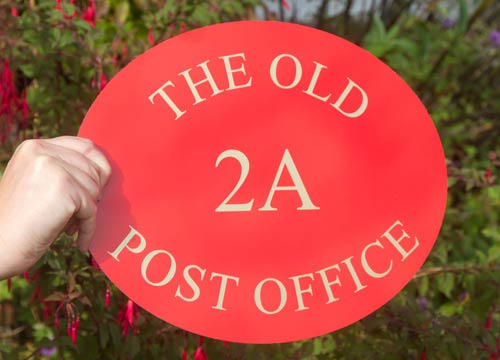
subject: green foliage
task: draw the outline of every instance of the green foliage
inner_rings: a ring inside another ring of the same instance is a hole
[[[337,332],[303,342],[266,346],[231,344],[227,347],[214,340],[206,340],[205,347],[210,359],[418,359],[425,353],[428,359],[494,359],[500,351],[500,186],[497,178],[500,165],[500,76],[499,49],[487,38],[500,7],[493,1],[460,1],[421,1],[381,2],[368,13],[346,16],[347,11],[328,19],[321,13],[321,23],[326,28],[338,29],[343,36],[356,40],[398,72],[415,90],[427,107],[439,131],[448,161],[449,181],[448,207],[442,229],[433,251],[423,268],[399,295],[381,309],[359,322]],[[54,0],[15,2],[20,17],[11,16],[12,1],[0,0],[0,60],[10,59],[19,93],[26,89],[30,111],[27,137],[74,134],[100,87],[121,68],[152,45],[186,30],[219,22],[253,17],[253,9],[259,0],[181,0],[107,0],[98,2],[96,27],[81,18],[88,7],[88,1],[62,1],[62,12],[56,9]],[[92,267],[88,259],[73,248],[73,238],[63,236],[29,273],[30,283],[21,278],[12,279],[12,290],[8,291],[6,282],[0,282],[0,359],[49,358],[40,356],[40,349],[55,349],[54,359],[140,359],[179,358],[186,344],[191,357],[199,339],[140,311],[134,325],[141,332],[124,335],[117,319],[119,313],[127,304],[127,298],[110,285],[111,307],[106,307],[107,278]],[[1,150],[0,157],[4,166],[21,137],[19,129],[13,128]],[[67,327],[80,316],[80,327],[75,346],[67,334]],[[456,15],[454,26],[443,26],[443,20]],[[411,2],[420,6],[419,11],[411,10]],[[455,11],[449,10],[449,4],[457,4]]]

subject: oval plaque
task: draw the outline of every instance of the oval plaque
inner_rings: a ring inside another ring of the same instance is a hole
[[[423,105],[405,82],[387,66],[366,51],[338,37],[311,28],[285,23],[251,21],[221,24],[190,31],[162,43],[142,54],[117,74],[97,98],[81,126],[80,136],[88,137],[103,149],[113,165],[113,175],[99,207],[98,228],[90,250],[106,275],[138,305],[171,324],[208,337],[244,343],[274,343],[309,338],[339,329],[363,318],[386,303],[407,284],[426,259],[438,235],[445,209],[447,186],[445,159],[438,134]]]

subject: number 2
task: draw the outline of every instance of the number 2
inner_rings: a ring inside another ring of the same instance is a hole
[[[232,191],[215,210],[217,212],[229,212],[250,211],[253,205],[254,199],[253,199],[246,203],[242,204],[228,204],[228,203],[244,182],[249,172],[250,164],[248,159],[245,154],[240,151],[236,150],[226,150],[219,155],[216,161],[216,166],[217,168],[221,161],[229,157],[235,158],[240,164],[241,168],[241,172],[240,177],[236,185]]]

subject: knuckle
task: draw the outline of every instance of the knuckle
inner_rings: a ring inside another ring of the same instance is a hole
[[[83,144],[84,142],[83,148],[82,150],[84,155],[88,155],[94,151],[95,151],[96,148],[95,145],[92,140],[86,139],[84,139]]]
[[[90,208],[91,214],[92,212],[92,217],[94,218],[97,212],[98,208],[96,203],[95,202],[91,202]]]
[[[105,178],[105,179],[109,179],[112,173],[112,169],[109,163],[106,160],[106,163],[104,167],[103,168],[103,174]]]
[[[90,190],[90,195],[93,200],[97,201],[99,198],[100,194],[100,190],[98,185],[96,183]]]
[[[84,157],[84,160],[81,165],[83,167],[81,168],[85,173],[86,175],[90,176],[93,180],[98,182],[99,178],[99,175],[100,171],[98,167],[92,160],[87,158],[88,157]]]
[[[79,215],[81,220],[92,221],[95,217],[97,213],[97,209],[98,209],[96,201],[88,197],[83,197],[82,202],[80,208],[80,215]]]
[[[16,153],[29,156],[34,155],[39,153],[44,149],[44,145],[43,140],[37,139],[30,139],[22,142],[18,147],[16,151]]]
[[[56,171],[58,172],[54,172],[54,176],[52,180],[54,190],[57,192],[65,193],[70,189],[73,187],[73,182],[70,175],[68,174],[64,171]]]
[[[43,173],[48,173],[51,171],[55,171],[53,170],[57,165],[57,160],[52,157],[48,155],[42,154],[38,154],[34,157],[33,157],[31,166],[34,172],[38,174]]]
[[[92,178],[93,178],[95,182],[99,183],[101,173],[99,167],[95,166],[92,164],[88,164],[89,172],[90,173]]]
[[[82,137],[76,136],[62,135],[64,136],[59,136],[58,139],[65,140],[69,142],[71,142],[92,143],[92,142],[90,139]]]
[[[84,142],[91,144],[93,144],[93,141],[91,139],[83,137],[79,137],[77,138]]]

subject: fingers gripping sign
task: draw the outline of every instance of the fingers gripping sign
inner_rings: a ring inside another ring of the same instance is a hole
[[[111,168],[105,157],[90,140],[67,136],[46,140],[29,140],[22,143],[17,149],[7,167],[0,183],[0,249],[0,279],[21,272],[36,262],[62,231],[70,233],[78,232],[77,244],[80,250],[87,251],[96,225],[97,204],[111,174]]]

